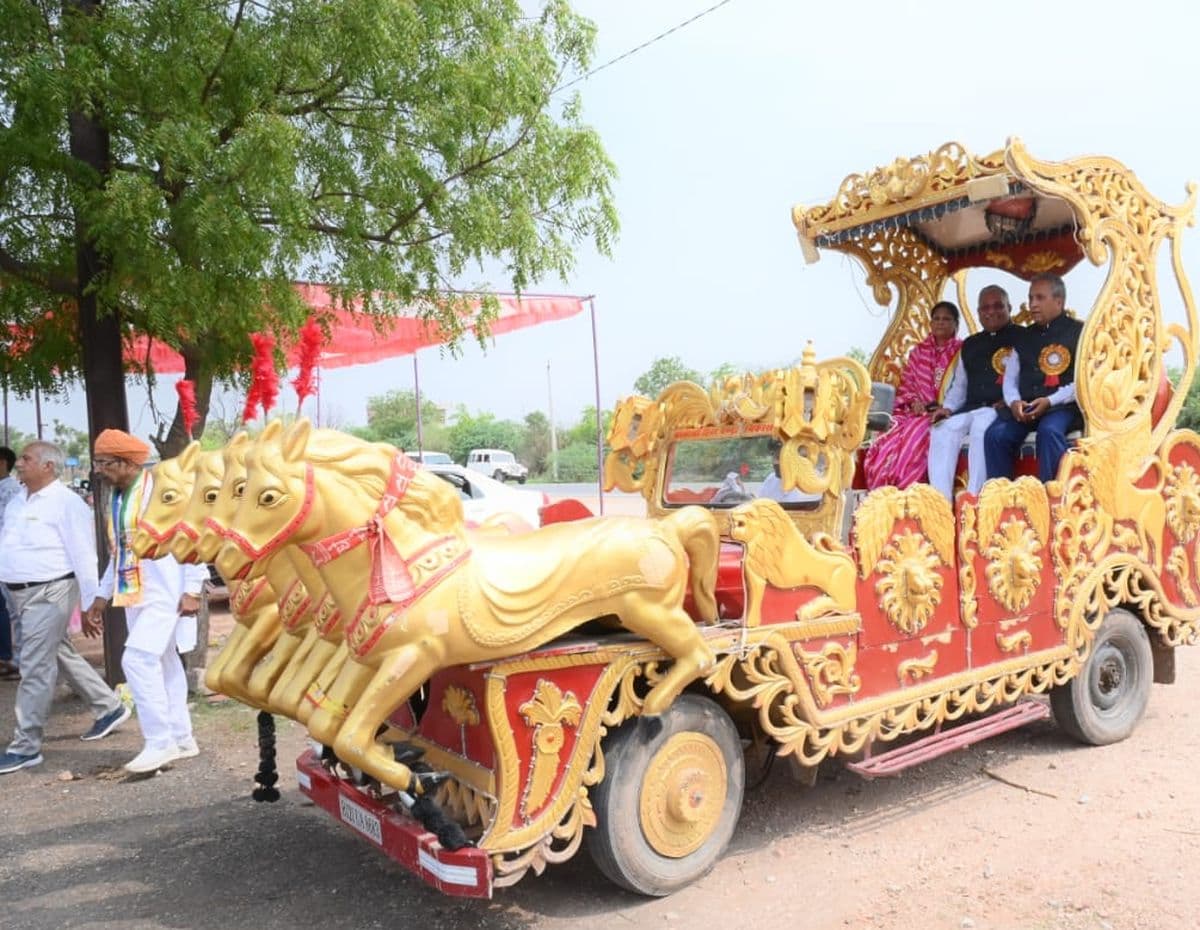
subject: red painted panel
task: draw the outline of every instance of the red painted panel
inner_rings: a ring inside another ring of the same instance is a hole
[[[421,880],[445,894],[459,897],[488,898],[492,896],[492,867],[487,851],[473,846],[454,851],[443,850],[433,834],[428,832],[412,817],[394,810],[347,782],[335,777],[322,767],[316,755],[309,750],[297,759],[297,779],[302,792],[337,820],[382,851]]]
[[[429,703],[420,723],[419,734],[425,738],[488,768],[495,767],[495,751],[485,714],[486,710],[486,685],[483,670],[459,666],[438,672],[429,682]],[[447,711],[447,690],[452,687],[460,688],[470,695],[478,722],[464,725],[457,723]]]
[[[533,763],[535,733],[538,723],[527,721],[520,708],[535,697],[538,681],[549,680],[560,689],[564,701],[573,696],[583,710],[580,719],[585,717],[597,683],[606,666],[599,663],[558,669],[546,669],[513,675],[507,678],[505,690],[506,715],[518,757],[518,786],[512,787],[498,783],[497,789],[501,797],[509,790],[515,790],[517,797],[524,798]],[[556,776],[547,798],[547,804],[555,797],[569,761],[577,744],[578,726],[568,723],[563,728],[563,742],[557,756],[562,766]],[[525,813],[531,818],[537,814],[537,809],[523,812],[519,803],[514,811],[513,826],[519,826],[526,822]],[[497,770],[497,778],[502,781],[504,772]]]
[[[1064,635],[1049,612],[1034,613],[1023,613],[1013,618],[991,623],[981,624],[970,633],[972,667],[981,668],[1062,644]],[[1005,652],[1000,645],[1000,639],[1018,635],[1023,632],[1029,632],[1029,640],[1012,651]]]
[[[863,685],[854,700],[863,700],[883,694],[895,692],[899,689],[957,673],[967,668],[967,639],[965,629],[959,628],[944,629],[940,635],[934,634],[859,650],[856,670],[862,678]],[[903,686],[898,674],[901,664],[907,660],[928,659],[935,651],[937,657],[931,673],[921,678],[905,677]]]

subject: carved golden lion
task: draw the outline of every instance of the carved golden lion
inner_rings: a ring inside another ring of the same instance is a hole
[[[783,589],[813,586],[824,593],[801,607],[797,618],[803,620],[833,612],[852,612],[856,609],[855,562],[848,553],[839,549],[833,538],[823,533],[815,534],[811,542],[800,532],[777,502],[760,498],[731,510],[730,535],[745,546],[744,570],[748,595],[746,614],[748,626],[761,623],[761,607],[766,584]]]

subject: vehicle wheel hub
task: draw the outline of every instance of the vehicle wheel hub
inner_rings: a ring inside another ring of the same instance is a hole
[[[681,858],[698,850],[717,826],[726,800],[728,774],[724,758],[717,743],[705,734],[689,732],[673,735],[656,754],[644,774],[639,815],[643,833],[650,846],[660,855],[672,858]]]
[[[1097,655],[1091,690],[1093,702],[1096,707],[1103,710],[1111,709],[1120,699],[1128,683],[1129,669],[1125,654],[1118,648],[1110,644],[1104,644],[1101,654]]]

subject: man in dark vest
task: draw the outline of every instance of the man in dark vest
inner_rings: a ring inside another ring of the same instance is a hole
[[[985,462],[984,437],[1000,409],[1005,407],[1002,390],[1005,361],[1022,329],[1010,321],[1011,305],[1006,290],[996,285],[989,285],[980,292],[978,303],[979,318],[983,329],[967,338],[962,345],[952,378],[941,407],[933,411],[928,470],[930,484],[953,502],[953,487],[960,449],[965,438],[968,442],[968,492],[977,495],[988,475]]]
[[[1045,482],[1056,478],[1059,463],[1068,445],[1066,434],[1083,426],[1081,411],[1077,405],[1074,378],[1076,358],[1083,323],[1065,315],[1065,284],[1060,276],[1050,273],[1035,275],[1030,284],[1029,304],[1034,323],[1022,330],[1006,365],[1003,389],[1007,406],[988,430],[985,439],[987,473],[990,478],[1013,477],[1016,457],[1026,434],[1035,429],[1040,479]]]

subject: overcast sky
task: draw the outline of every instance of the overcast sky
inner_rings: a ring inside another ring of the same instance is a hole
[[[1184,200],[1186,181],[1200,178],[1197,56],[1200,18],[1196,5],[1156,0],[1063,4],[1015,0],[998,8],[919,2],[797,3],[786,0],[735,0],[576,86],[620,174],[616,187],[622,230],[611,260],[585,250],[570,281],[546,281],[535,290],[595,296],[602,407],[610,407],[658,357],[676,355],[705,374],[725,362],[750,369],[789,364],[811,338],[819,356],[839,355],[854,345],[871,350],[885,328],[886,315],[862,285],[862,270],[840,256],[827,253],[817,265],[805,266],[790,221],[791,207],[830,200],[844,176],[960,140],[976,155],[993,151],[1016,134],[1038,158],[1061,159],[1087,154],[1110,154],[1132,167],[1155,195],[1173,204]],[[548,405],[548,362],[556,423],[569,426],[594,399],[591,324],[586,315],[497,338],[485,356],[472,344],[457,361],[426,350],[419,355],[422,394],[451,410],[459,405],[517,420]],[[577,0],[575,6],[598,26],[597,66],[713,5],[713,0]],[[323,374],[322,418],[341,425],[364,424],[367,396],[413,386],[413,361],[406,358]],[[1068,276],[1068,305],[1086,311],[1101,282],[1098,271],[1083,266]],[[154,431],[144,384],[129,384],[130,423],[142,435]],[[45,404],[43,416],[85,426],[82,396],[65,405]],[[1193,285],[1200,276],[1200,231],[1193,231],[1184,252]],[[9,419],[18,429],[33,430],[32,406],[13,404]],[[158,402],[173,413],[174,395],[166,378]],[[1026,284],[1008,279],[1014,297],[1024,297]],[[1167,295],[1167,313],[1178,319],[1179,301]],[[992,278],[972,279],[972,291]]]

